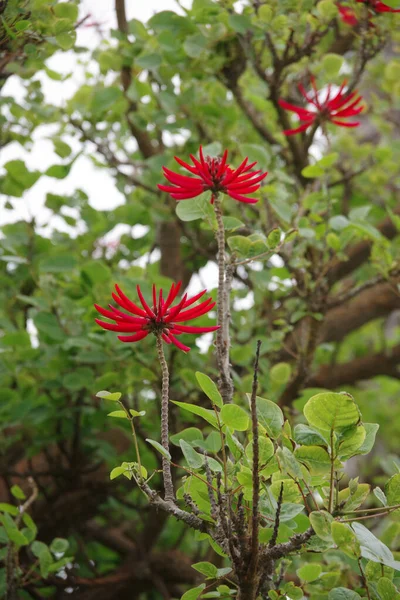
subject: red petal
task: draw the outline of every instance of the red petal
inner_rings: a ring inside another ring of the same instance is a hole
[[[186,169],[190,172],[197,175],[198,174],[199,174],[197,169],[194,167],[185,162],[178,157],[176,156],[174,156],[175,161],[180,165]]]
[[[180,201],[178,200],[183,200],[193,198],[203,193],[204,192],[203,188],[202,190],[198,190],[191,192],[187,192],[172,193],[171,196],[174,199]]]
[[[174,316],[174,321],[179,322],[190,320],[194,319],[208,312],[215,306],[215,302],[210,304],[211,298],[198,306],[188,310],[181,312],[175,317]]]
[[[127,310],[131,312],[140,316],[144,316],[145,318],[146,314],[145,311],[144,311],[134,303],[125,295],[117,284],[115,284],[115,288],[117,292],[121,299],[122,304],[115,299],[117,298],[114,298],[119,305],[124,307]]]
[[[187,176],[175,173],[169,169],[163,166],[163,171],[166,178],[172,183],[181,187],[192,189],[195,187],[202,187],[202,183],[201,179]]]
[[[169,307],[175,299],[181,287],[182,283],[180,280],[175,286],[174,282],[171,286],[171,288],[164,305],[164,314]]]
[[[258,199],[253,198],[249,198],[243,195],[228,191],[228,195],[237,201],[249,204],[254,204],[258,202]]]
[[[136,325],[127,323],[119,322],[116,324],[111,323],[107,323],[98,319],[95,319],[95,322],[104,329],[111,331],[126,332],[137,332],[143,330],[143,325]]]
[[[229,189],[238,190],[248,187],[252,187],[257,184],[259,188],[260,187],[259,182],[260,182],[269,174],[266,172],[254,178],[249,178],[249,180],[242,182],[234,182],[228,185]]]
[[[145,324],[147,320],[147,318],[143,317],[133,317],[121,311],[109,304],[110,310],[111,308],[112,313],[110,313],[114,316],[107,318],[111,318],[114,320],[119,322],[122,321],[129,321],[130,323],[137,324]],[[106,316],[108,315],[103,315]]]
[[[166,322],[170,322],[175,316],[175,315],[179,313],[187,299],[187,294],[185,294],[181,300],[176,306],[171,308],[169,314],[165,316],[164,321]]]
[[[228,150],[225,150],[220,164],[219,168],[217,172],[217,178],[222,176],[223,173],[225,169],[228,154]]]
[[[304,117],[308,116],[308,118],[312,118],[316,114],[302,107],[297,106],[289,103],[284,100],[279,100],[279,104],[281,107],[294,112],[298,114],[299,116],[301,115]]]
[[[172,343],[177,347],[185,352],[189,352],[190,350],[190,348],[181,343],[172,333],[169,333],[169,337]]]
[[[360,122],[355,122],[351,123],[347,122],[338,121],[334,119],[332,119],[331,122],[337,125],[344,127],[351,128],[356,127],[360,125]]]
[[[312,125],[315,120],[314,118],[314,120],[303,124],[299,127],[294,129],[286,130],[283,131],[284,135],[291,135],[304,131],[311,125]]]
[[[205,333],[212,332],[217,330],[221,327],[219,326],[201,327],[190,326],[178,325],[174,325],[174,331],[175,329],[183,333],[193,333],[191,334],[200,333]]]
[[[154,312],[152,311],[146,302],[144,298],[139,285],[137,285],[137,289],[138,295],[143,306],[147,314],[150,318],[154,318],[155,316]]]
[[[184,304],[182,308],[186,308],[191,305],[199,299],[205,294],[207,290],[203,290],[194,296],[192,298],[187,300]]]
[[[149,336],[149,331],[142,331],[130,336],[117,336],[120,341],[125,342],[135,342],[145,338],[148,334]]]

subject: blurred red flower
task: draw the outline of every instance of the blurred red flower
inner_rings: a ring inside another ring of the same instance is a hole
[[[169,193],[171,197],[179,201],[195,197],[207,191],[211,191],[211,203],[214,203],[215,198],[220,192],[228,195],[235,200],[246,203],[256,203],[257,199],[247,197],[248,194],[252,194],[260,188],[261,181],[267,176],[267,171],[263,174],[261,170],[251,171],[257,162],[248,164],[248,157],[243,161],[237,169],[232,169],[227,163],[228,152],[226,149],[222,157],[204,157],[201,145],[199,151],[200,162],[195,156],[190,155],[193,165],[188,164],[179,158],[174,156],[176,162],[197,177],[190,177],[176,173],[163,166],[163,171],[166,178],[172,185],[158,185],[159,189]]]
[[[321,92],[317,90],[315,79],[312,75],[311,79],[312,91],[307,93],[300,83],[298,87],[302,95],[311,107],[307,108],[294,105],[282,99],[278,103],[283,108],[295,112],[303,123],[299,127],[282,132],[286,135],[292,135],[304,131],[313,124],[319,124],[328,121],[342,127],[356,127],[361,123],[357,122],[348,122],[344,119],[358,115],[363,110],[364,106],[359,106],[362,98],[357,91],[350,93],[344,91],[347,82],[344,81],[337,92],[332,92],[332,86],[328,85],[327,92],[324,100],[320,100]]]
[[[117,335],[118,339],[123,342],[135,342],[145,338],[150,334],[160,335],[167,344],[173,344],[185,352],[191,350],[175,337],[184,333],[201,334],[216,331],[220,326],[198,327],[180,325],[182,321],[192,320],[207,313],[216,305],[210,298],[193,307],[186,310],[205,294],[206,289],[189,299],[186,293],[176,305],[172,306],[177,296],[181,286],[181,281],[177,284],[172,284],[167,297],[164,301],[162,288],[157,295],[157,288],[153,284],[153,303],[150,307],[144,298],[139,285],[136,287],[142,308],[133,303],[122,291],[119,286],[115,284],[116,293],[112,293],[113,300],[130,315],[109,304],[110,310],[104,309],[95,303],[94,307],[102,316],[116,322],[110,323],[95,318],[96,323],[104,329],[121,333],[129,333],[132,335]]]

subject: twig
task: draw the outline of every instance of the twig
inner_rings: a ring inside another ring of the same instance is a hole
[[[164,449],[169,453],[169,426],[168,422],[169,418],[169,374],[167,362],[165,358],[162,339],[160,335],[157,338],[157,348],[158,356],[162,372],[162,386],[161,409],[161,442]],[[163,476],[165,495],[165,500],[174,502],[174,489],[171,471],[171,467],[169,459],[163,456],[162,458]]]
[[[259,447],[258,424],[256,400],[257,395],[259,360],[261,344],[260,340],[257,341],[256,355],[254,365],[254,369],[252,391],[250,401],[251,407],[253,446],[252,484],[253,485],[252,494],[252,527],[251,550],[252,556],[250,568],[252,567],[255,573],[258,565],[258,552],[259,548],[258,537],[260,516],[259,511],[260,478],[259,473]]]
[[[233,271],[228,273],[226,268],[225,253],[225,232],[222,218],[221,201],[217,196],[214,202],[214,206],[217,223],[217,231],[216,236],[218,248],[218,269],[219,273],[218,282],[218,292],[217,321],[220,328],[217,332],[216,341],[217,361],[220,375],[220,379],[218,383],[221,395],[225,403],[231,403],[233,394],[233,386],[230,371],[229,351],[230,347],[229,328],[229,296],[231,279],[233,275]]]
[[[280,490],[277,502],[277,508],[275,516],[275,521],[272,536],[269,543],[269,547],[271,548],[275,546],[277,540],[280,522],[280,516],[283,499],[283,496],[284,484],[282,480]]]

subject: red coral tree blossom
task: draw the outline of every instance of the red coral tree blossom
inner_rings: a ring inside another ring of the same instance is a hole
[[[296,128],[284,131],[284,135],[292,135],[304,131],[309,127],[314,124],[318,125],[328,121],[336,125],[344,127],[356,127],[361,123],[357,122],[347,122],[345,119],[355,116],[362,112],[365,106],[359,106],[362,101],[362,96],[356,91],[349,93],[344,92],[347,81],[343,82],[337,93],[332,93],[332,86],[328,85],[326,96],[324,100],[320,100],[321,92],[317,90],[315,78],[311,76],[311,82],[313,91],[308,93],[300,83],[298,87],[302,95],[311,106],[310,108],[306,108],[294,105],[282,99],[279,100],[279,105],[283,108],[296,113],[303,124]]]
[[[362,3],[367,5],[369,9],[369,25],[373,27],[372,18],[376,13],[399,13],[400,9],[395,9],[390,7],[385,4],[380,0],[356,0],[357,2]],[[341,4],[338,4],[338,9],[341,20],[345,23],[350,26],[355,26],[359,24],[359,20],[354,10],[349,6]]]
[[[338,4],[338,9],[341,21],[350,26],[356,26],[359,22],[355,12],[354,11],[351,7],[340,4]]]
[[[396,13],[400,12],[400,9],[395,9],[390,7],[385,4],[380,0],[355,0],[358,2],[366,4],[374,11],[378,13],[390,12],[391,13]]]
[[[176,162],[196,177],[190,177],[176,173],[163,166],[163,171],[166,178],[172,185],[158,185],[158,189],[170,193],[171,197],[179,201],[195,197],[207,191],[211,191],[211,203],[213,204],[216,197],[219,193],[223,193],[240,202],[252,204],[257,202],[257,199],[247,197],[247,195],[256,192],[260,187],[262,180],[267,176],[268,172],[262,173],[262,169],[255,171],[251,171],[257,162],[249,163],[246,157],[237,169],[231,168],[227,163],[228,152],[226,149],[222,157],[204,157],[201,145],[199,151],[200,162],[194,155],[190,155],[193,165],[187,163],[175,156]]]
[[[116,322],[110,323],[95,318],[96,323],[104,329],[121,333],[129,333],[132,335],[117,335],[118,339],[123,342],[136,342],[143,339],[152,333],[157,336],[161,336],[167,344],[173,344],[186,353],[191,349],[174,337],[184,333],[197,334],[212,332],[218,330],[220,326],[199,327],[180,325],[182,321],[192,320],[207,313],[216,305],[210,298],[193,307],[188,309],[192,305],[206,293],[205,289],[188,300],[187,293],[176,305],[172,306],[177,296],[181,286],[181,282],[172,285],[166,299],[164,301],[162,288],[158,293],[155,285],[153,285],[153,303],[150,307],[144,298],[139,285],[137,287],[138,295],[143,308],[139,307],[124,294],[117,284],[115,285],[116,293],[111,294],[118,306],[131,314],[127,314],[114,306],[109,305],[110,310],[104,309],[95,303],[94,307],[102,316]]]

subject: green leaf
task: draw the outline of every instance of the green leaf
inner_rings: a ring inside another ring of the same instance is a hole
[[[110,480],[112,480],[118,477],[123,474],[126,470],[126,468],[121,466],[113,468],[110,474]]]
[[[306,178],[316,178],[320,177],[324,175],[324,171],[320,166],[316,165],[308,165],[302,169],[301,174]]]
[[[338,496],[339,504],[344,503],[343,509],[348,511],[353,510],[359,507],[367,498],[370,492],[370,484],[358,484],[358,481],[354,486],[350,486],[341,490]]]
[[[400,473],[397,473],[390,478],[385,485],[385,493],[387,500],[388,505],[392,506],[400,504]],[[400,513],[400,509],[390,514],[392,518],[398,519]]]
[[[222,218],[223,222],[225,231],[234,231],[242,227],[244,227],[244,223],[238,219],[234,217],[229,216],[225,216],[223,217]]]
[[[274,248],[280,243],[281,239],[281,230],[277,228],[270,231],[270,232],[267,237],[267,241],[269,248],[273,249]],[[281,363],[284,364],[286,363]]]
[[[192,568],[204,575],[208,578],[216,578],[218,574],[218,570],[216,566],[209,562],[203,561],[205,562],[199,562],[192,565]]]
[[[320,577],[322,570],[321,565],[316,563],[312,563],[302,566],[301,568],[297,569],[296,573],[301,580],[308,583],[314,581]]]
[[[327,77],[332,78],[337,76],[343,64],[344,58],[340,55],[331,53],[327,53],[322,57],[322,61],[321,66],[323,72]]]
[[[219,141],[215,141],[203,146],[203,154],[206,158],[208,156],[213,157],[217,157],[221,155],[222,151],[222,145]]]
[[[158,442],[154,440],[146,438],[146,441],[151,445],[157,450],[159,451],[161,455],[169,460],[171,460],[171,456],[169,452]]]
[[[301,462],[311,469],[312,473],[319,474],[323,474],[327,472],[330,468],[331,464],[330,457],[328,453],[325,449],[320,446],[311,446],[301,446],[295,450],[295,457]]]
[[[48,576],[50,567],[53,563],[53,559],[49,550],[48,546],[42,542],[38,541],[34,541],[30,547],[33,555],[40,559],[39,560],[40,572],[42,577],[45,578]]]
[[[390,7],[391,8],[397,9],[400,8],[400,4],[399,0],[385,0],[384,3],[386,5]]]
[[[320,433],[308,426],[303,424],[299,424],[294,427],[294,438],[298,445],[317,446],[327,446],[327,442],[324,438],[321,433]]]
[[[381,577],[378,582],[377,587],[378,592],[381,600],[400,600],[400,594],[398,590],[389,578],[385,577]]]
[[[63,32],[56,34],[55,38],[58,45],[64,50],[68,50],[72,48],[75,44],[76,40],[76,31],[71,31],[69,32]]]
[[[245,143],[246,144],[241,144],[241,155],[248,157],[250,163],[255,161],[259,164],[254,168],[265,170],[267,169],[271,161],[271,156],[266,147],[261,145]]]
[[[69,543],[68,540],[61,538],[56,538],[51,542],[50,547],[50,551],[54,554],[63,554],[67,551],[69,547]]]
[[[360,595],[354,591],[346,589],[347,588],[339,587],[341,588],[336,588],[330,591],[328,596],[328,600],[362,600]]]
[[[267,430],[268,435],[274,438],[278,437],[280,435],[284,422],[284,417],[282,411],[278,405],[272,401],[256,396],[256,403],[257,413],[259,424]],[[246,394],[250,404],[250,394]]]
[[[239,406],[232,404],[227,404],[222,407],[220,415],[222,422],[230,428],[237,431],[247,431],[249,424],[249,418],[247,414],[244,409]]]
[[[92,99],[92,105],[91,107],[94,114],[99,114],[103,113],[107,111],[114,106],[116,102],[122,98],[122,92],[119,87],[113,86],[102,88],[95,90]]]
[[[189,443],[198,442],[203,442],[203,434],[200,429],[194,427],[190,427],[176,434],[175,434],[170,437],[170,441],[176,446],[180,446],[180,440],[184,440]],[[218,432],[214,432],[215,434],[219,436]]]
[[[199,406],[177,401],[170,401],[181,408],[187,411],[197,415],[201,417],[214,427],[218,429],[217,419],[213,410],[206,409]]]
[[[248,237],[239,235],[230,236],[227,241],[229,248],[234,252],[238,254],[246,257],[250,257],[252,245],[251,241]]]
[[[353,530],[347,524],[334,521],[331,525],[331,530],[334,543],[338,546],[338,548],[348,556],[353,559],[358,559],[361,555],[360,545],[356,536]]]
[[[77,260],[75,256],[66,254],[62,255],[49,256],[41,260],[39,264],[39,270],[43,272],[52,273],[69,273],[74,270],[77,264]]]
[[[374,562],[381,563],[387,566],[395,568],[396,570],[400,570],[400,562],[394,560],[393,555],[389,548],[379,540],[376,536],[360,523],[356,522],[351,524],[351,526],[355,533],[360,544],[362,556]]]
[[[211,379],[211,378],[204,374],[200,372],[196,372],[196,378],[200,386],[203,391],[212,402],[212,403],[220,408],[223,406],[223,401],[219,391],[215,383]]]
[[[121,393],[117,392],[114,392],[114,393],[103,390],[96,393],[96,397],[106,399],[114,402],[119,401],[121,397]]]
[[[123,410],[117,410],[109,413],[106,415],[113,418],[128,419],[128,417],[125,411]]]
[[[112,274],[110,268],[106,265],[98,260],[93,260],[87,262],[82,268],[82,272],[86,275],[93,284],[104,283],[110,281]]]
[[[17,526],[14,521],[8,513],[0,515],[0,521],[3,525],[6,533],[9,540],[18,547],[25,546],[23,545],[28,545],[29,541],[24,535],[21,531],[19,531]]]
[[[282,362],[274,365],[270,370],[270,376],[272,380],[280,384],[285,384],[289,381],[291,373],[291,367],[288,363]]]
[[[208,41],[206,37],[199,33],[188,36],[183,44],[183,48],[185,53],[191,58],[198,58],[206,49],[208,45]]]
[[[260,468],[267,464],[274,454],[274,446],[271,440],[260,432],[259,437],[259,462]],[[253,460],[253,443],[251,440],[250,443],[247,445],[245,453],[248,459],[251,461]]]
[[[181,600],[197,600],[204,588],[206,587],[204,583],[200,585],[187,591],[181,596]]]
[[[64,19],[68,19],[74,23],[78,18],[78,7],[75,3],[69,2],[62,2],[55,5],[54,4],[53,11],[56,17]]]
[[[229,15],[228,20],[229,26],[235,31],[239,33],[245,34],[247,31],[252,29],[252,24],[250,19],[247,15],[241,14],[236,14],[234,13]]]
[[[364,442],[366,437],[366,429],[362,426],[357,426],[345,431],[345,437],[344,441],[340,442],[338,450],[338,457],[342,460],[347,460],[356,454],[358,454],[358,450]]]
[[[380,487],[375,487],[373,491],[373,493],[383,506],[387,506],[388,504],[386,495]]]
[[[7,503],[0,503],[0,512],[8,513],[9,514],[13,516],[17,516],[19,514],[19,510],[18,507]]]
[[[190,468],[197,469],[201,468],[204,465],[205,457],[197,452],[184,440],[180,440],[180,446],[187,462]]]
[[[187,222],[199,219],[213,218],[213,210],[210,202],[211,196],[211,192],[206,192],[195,198],[177,202],[176,212],[177,216],[183,221]]]
[[[22,500],[26,499],[26,496],[22,489],[17,485],[13,485],[10,490],[11,494],[16,498]]]
[[[346,393],[323,392],[314,396],[308,400],[303,411],[306,418],[310,425],[322,431],[340,431],[346,428],[359,423],[360,419],[360,412],[352,397]]]
[[[372,449],[374,445],[377,432],[379,428],[379,425],[374,423],[363,423],[364,428],[366,432],[366,436],[362,445],[358,449],[356,453],[358,455],[365,455],[369,453]]]
[[[315,511],[310,514],[309,517],[311,525],[315,532],[317,536],[323,540],[328,542],[332,542],[331,524],[333,523],[334,519],[331,514],[326,511]]]
[[[141,68],[150,70],[155,69],[161,66],[162,60],[162,56],[157,53],[144,53],[140,55],[135,59],[135,64]]]

